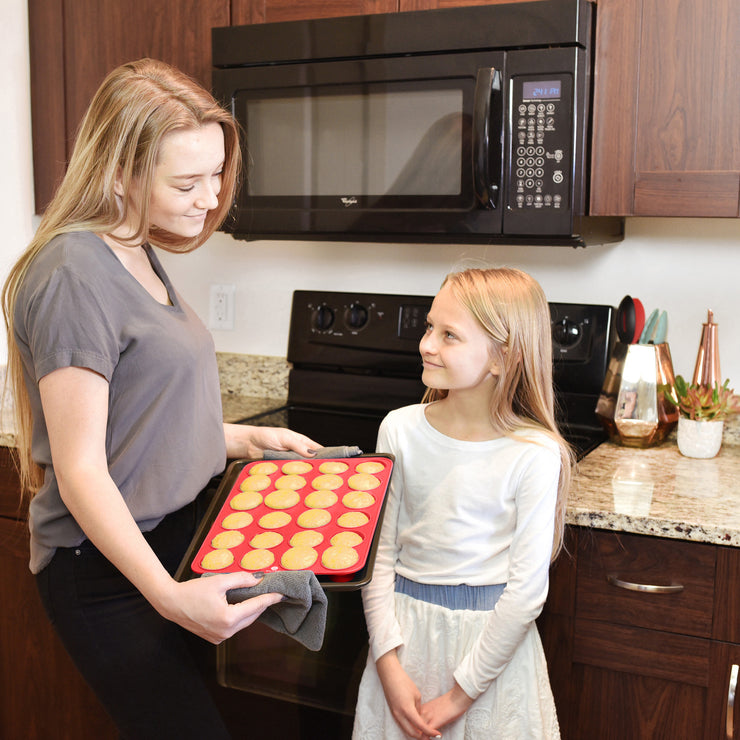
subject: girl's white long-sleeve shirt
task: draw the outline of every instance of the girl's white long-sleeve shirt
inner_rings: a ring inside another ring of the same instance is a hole
[[[544,433],[529,431],[483,442],[462,441],[445,436],[430,425],[425,416],[423,404],[396,409],[385,418],[379,430],[377,452],[393,453],[395,461],[372,579],[362,593],[372,655],[375,660],[404,643],[394,609],[394,587],[396,573],[419,583],[468,586],[507,584],[476,643],[453,672],[456,681],[470,698],[477,698],[504,669],[532,623],[542,610],[547,594],[557,492],[561,462],[558,445]]]

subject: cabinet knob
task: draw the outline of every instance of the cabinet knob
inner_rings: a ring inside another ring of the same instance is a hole
[[[682,584],[660,585],[655,585],[635,583],[627,581],[621,580],[614,574],[607,574],[607,580],[611,585],[628,590],[641,592],[666,594],[683,592],[684,587]]]

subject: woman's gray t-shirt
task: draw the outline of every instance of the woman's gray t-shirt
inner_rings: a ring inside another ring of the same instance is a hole
[[[34,460],[46,469],[43,485],[30,504],[31,570],[36,574],[49,562],[56,548],[78,546],[86,537],[61,500],[53,468],[47,431],[39,396],[39,379],[57,369],[70,366],[87,368],[102,375],[109,383],[106,451],[110,473],[141,530],[150,531],[167,515],[193,500],[212,477],[225,469],[226,457],[219,380],[213,339],[205,326],[174,289],[151,247],[146,247],[153,268],[166,287],[172,306],[158,303],[126,269],[103,240],[91,232],[78,232],[59,236],[45,246],[29,268],[15,306],[15,332],[24,367],[34,421],[32,446]]]

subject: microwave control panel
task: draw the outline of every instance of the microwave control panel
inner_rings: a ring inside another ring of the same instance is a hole
[[[543,77],[521,76],[512,80],[511,178],[508,204],[513,211],[532,211],[569,209],[572,163],[571,145],[572,117],[572,86],[567,75]]]

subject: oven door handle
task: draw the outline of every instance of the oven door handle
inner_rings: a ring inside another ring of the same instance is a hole
[[[473,163],[473,175],[475,198],[485,210],[497,209],[498,205],[502,172],[503,130],[501,72],[492,67],[478,69],[476,78],[472,127]]]

